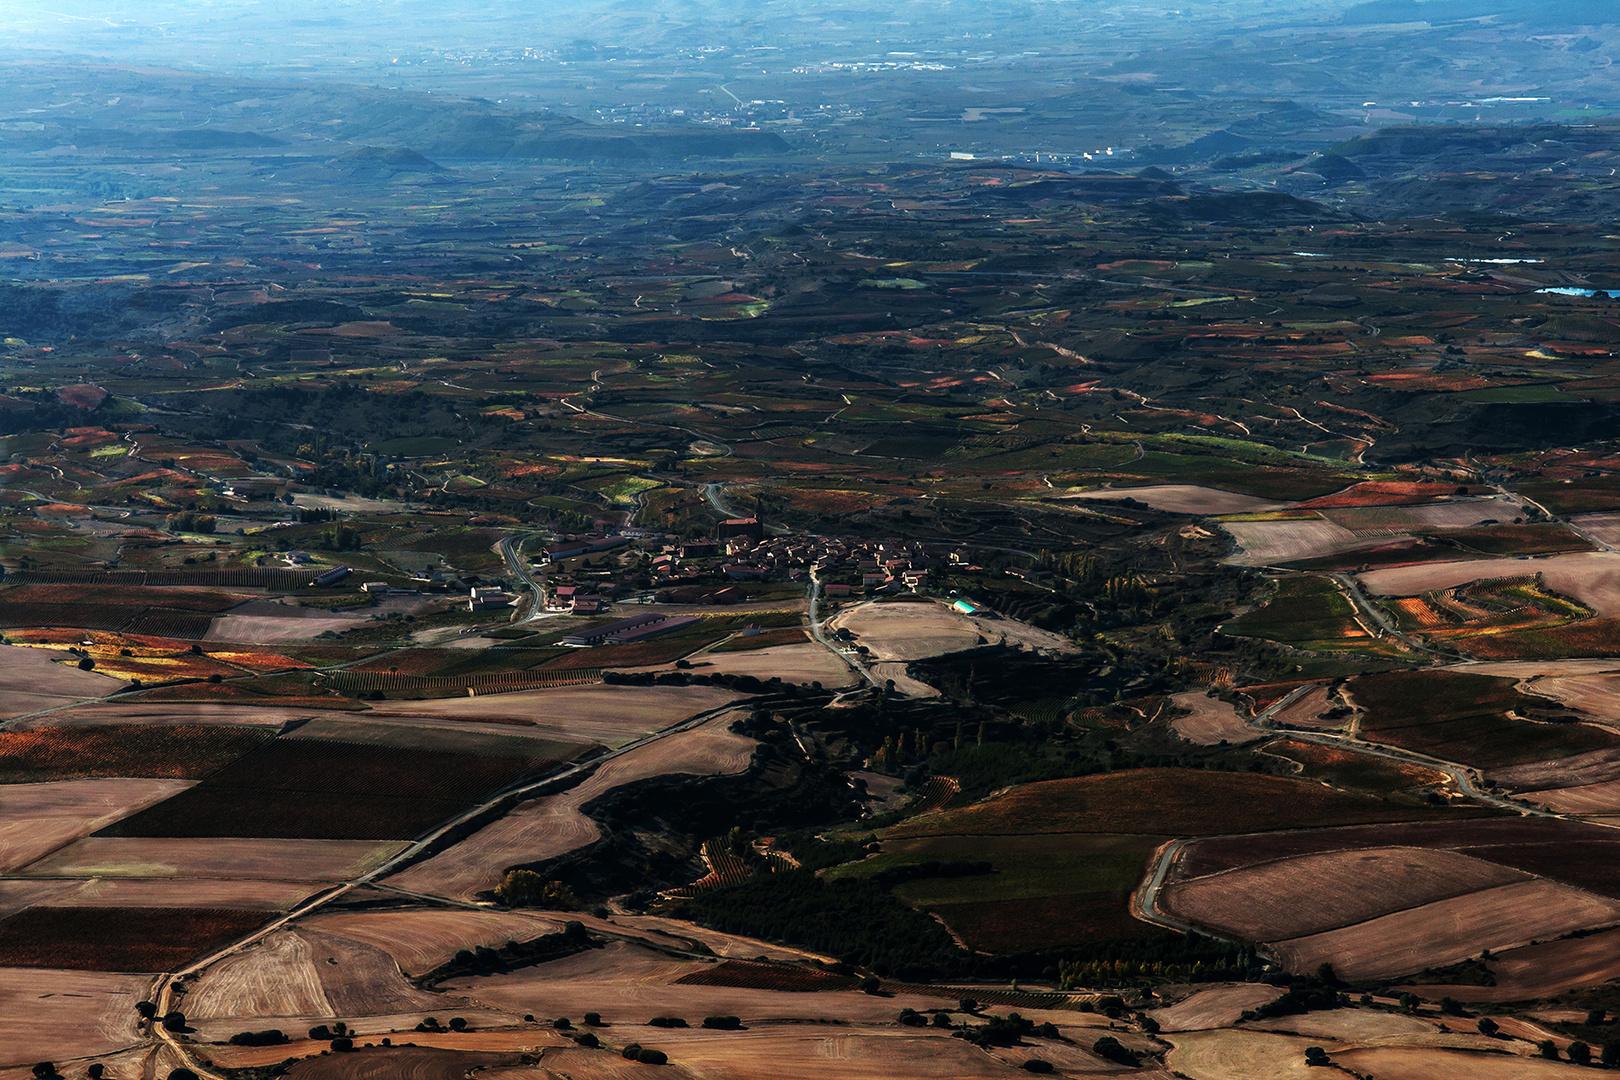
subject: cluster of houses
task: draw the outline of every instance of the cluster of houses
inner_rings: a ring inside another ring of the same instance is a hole
[[[721,522],[714,540],[678,540],[641,536],[641,558],[634,566],[582,567],[559,573],[562,560],[607,551],[631,543],[631,537],[595,534],[579,537],[561,537],[546,547],[542,566],[553,583],[548,591],[548,606],[553,610],[589,615],[601,613],[614,598],[633,595],[658,603],[723,606],[747,601],[750,582],[806,582],[813,575],[823,582],[825,595],[837,597],[886,591],[924,590],[945,567],[970,563],[966,550],[945,553],[915,541],[854,539],[798,534],[770,536],[756,517]]]

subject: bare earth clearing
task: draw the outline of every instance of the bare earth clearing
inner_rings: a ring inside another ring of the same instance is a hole
[[[1602,617],[1620,615],[1620,552],[1581,552],[1541,558],[1506,558],[1461,562],[1434,563],[1374,570],[1358,575],[1362,586],[1370,593],[1383,596],[1408,596],[1482,580],[1540,574],[1544,585],[1551,590],[1576,599]]]
[[[75,666],[58,663],[52,658],[64,655],[54,650],[49,650],[3,645],[0,649],[0,720],[9,720],[18,716],[109,694],[125,685],[122,680],[80,670]]]
[[[87,837],[53,856],[28,866],[24,876],[45,877],[225,878],[234,880],[297,881],[341,881],[357,877],[381,864],[406,845],[399,842],[328,840]]]
[[[16,1065],[110,1053],[146,1041],[136,1026],[135,1003],[146,998],[154,981],[148,976],[108,974],[95,972],[0,968],[0,1065]]]
[[[1152,1011],[1151,1014],[1165,1032],[1180,1032],[1227,1027],[1237,1022],[1245,1010],[1255,1009],[1274,1000],[1283,993],[1281,988],[1257,984],[1241,984],[1200,991],[1171,1007]]]
[[[1240,718],[1230,703],[1208,696],[1202,692],[1192,691],[1172,696],[1170,700],[1180,709],[1188,713],[1171,721],[1173,729],[1183,738],[1195,744],[1208,746],[1227,742],[1235,744],[1259,738],[1259,733]]]
[[[852,668],[819,644],[806,643],[735,652],[710,652],[688,657],[691,671],[701,674],[723,673],[754,676],[763,680],[779,677],[785,682],[804,684],[819,682],[826,688],[847,686],[856,679]],[[629,672],[673,670],[673,664],[636,668],[615,669]]]
[[[756,743],[727,729],[737,718],[733,713],[724,713],[701,725],[639,747],[601,766],[583,782],[568,791],[519,804],[513,811],[442,853],[389,878],[389,884],[412,892],[467,899],[498,884],[507,866],[562,855],[594,841],[601,834],[595,823],[579,811],[579,807],[612,788],[634,781],[667,774],[730,775],[747,769]]]
[[[516,719],[536,724],[540,733],[565,740],[597,742],[616,747],[669,726],[685,718],[723,706],[739,696],[728,690],[699,686],[638,687],[597,685],[466,698],[448,698],[415,702],[389,701],[374,709],[374,715],[436,718],[477,721]]]
[[[1067,499],[1109,501],[1132,499],[1164,512],[1194,515],[1218,515],[1261,512],[1281,508],[1286,504],[1198,485],[1176,485],[1093,490],[1059,496]]]
[[[1273,719],[1278,725],[1317,730],[1333,730],[1344,726],[1348,721],[1348,717],[1337,719],[1327,719],[1322,716],[1331,708],[1327,688],[1319,686],[1312,689],[1274,714]]]
[[[827,623],[827,629],[847,629],[880,660],[903,661],[922,659],[972,648],[980,642],[981,633],[973,621],[941,604],[888,602],[859,604],[842,611]]]
[[[1305,937],[1432,902],[1529,879],[1522,872],[1449,851],[1394,847],[1322,853],[1289,858],[1169,885],[1160,893],[1165,909],[1177,917],[1255,941]]]
[[[1293,971],[1310,971],[1327,961],[1348,980],[1401,974],[1459,962],[1488,949],[1496,951],[1534,939],[1552,938],[1575,930],[1606,926],[1620,920],[1620,904],[1565,886],[1535,879],[1413,908],[1340,929],[1277,943],[1273,951]]]
[[[75,780],[0,786],[0,873],[18,870],[79,838],[193,786],[191,781],[178,780],[109,778]]]

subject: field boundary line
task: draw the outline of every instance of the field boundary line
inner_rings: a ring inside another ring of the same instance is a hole
[[[566,779],[581,778],[606,763],[631,751],[702,724],[739,706],[739,701],[733,701],[683,719],[677,723],[584,762],[577,763],[556,774],[505,789],[439,825],[378,866],[358,877],[342,882],[246,936],[175,971],[161,974],[154,999],[158,1018],[172,1010],[175,983],[257,943],[296,920],[331,903],[356,888],[370,884],[404,867],[453,829],[494,808],[502,801]],[[160,1019],[150,1024],[154,1033],[191,1069],[205,1080],[229,1080],[225,1076],[200,1064],[186,1044],[162,1026]]]

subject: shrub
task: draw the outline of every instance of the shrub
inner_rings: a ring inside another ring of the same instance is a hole
[[[347,1052],[353,1050],[353,1042],[351,1038],[347,1036],[339,1036],[331,1040],[330,1047],[334,1052]]]
[[[571,1030],[573,1026],[571,1020],[566,1017],[561,1017],[553,1021],[553,1026],[555,1030],[566,1031]]]
[[[587,1031],[581,1033],[575,1037],[576,1044],[584,1048],[593,1049],[599,1048],[601,1044],[599,1038],[592,1032]]]
[[[232,1036],[229,1041],[232,1045],[245,1046],[263,1046],[280,1045],[289,1042],[288,1036],[279,1029],[269,1029],[262,1031],[243,1031]]]
[[[1313,1067],[1322,1067],[1331,1066],[1331,1061],[1325,1050],[1320,1047],[1313,1046],[1307,1048],[1305,1052],[1305,1065]]]
[[[621,1056],[626,1059],[634,1061],[642,1048],[639,1044],[632,1043],[625,1046],[621,1051]]]
[[[654,1017],[647,1022],[649,1026],[661,1028],[686,1028],[690,1025],[683,1019],[678,1017]]]
[[[199,1080],[197,1074],[188,1068],[181,1067],[173,1070],[168,1074],[168,1080]]]
[[[742,1026],[738,1017],[734,1016],[709,1016],[702,1021],[702,1027],[707,1029],[728,1030],[740,1030]]]
[[[641,1064],[662,1065],[668,1063],[668,1056],[664,1052],[654,1049],[641,1049],[637,1054],[635,1060]]]
[[[1136,1067],[1140,1060],[1138,1055],[1123,1045],[1113,1036],[1103,1036],[1093,1044],[1092,1053],[1119,1064]]]
[[[42,1061],[37,1063],[33,1066],[31,1071],[33,1076],[39,1080],[47,1080],[58,1075],[54,1062]]]
[[[162,1019],[162,1024],[165,1030],[172,1032],[183,1032],[186,1028],[186,1018],[183,1012],[175,1010],[166,1014]]]
[[[1555,1041],[1548,1039],[1536,1043],[1541,1057],[1552,1060],[1558,1060],[1558,1051]]]
[[[1499,1026],[1494,1020],[1489,1017],[1481,1017],[1477,1024],[1477,1028],[1480,1033],[1488,1037],[1495,1037],[1499,1031]]]
[[[1586,1065],[1590,1063],[1592,1056],[1590,1045],[1582,1041],[1574,1041],[1568,1048],[1567,1053],[1570,1061],[1575,1064]]]
[[[1052,1073],[1054,1069],[1053,1065],[1049,1062],[1041,1059],[1029,1059],[1022,1064],[1021,1068],[1031,1073],[1044,1074]]]
[[[583,1018],[583,1022],[589,1026],[601,1026],[602,1022],[600,1014],[596,1012],[586,1012]]]

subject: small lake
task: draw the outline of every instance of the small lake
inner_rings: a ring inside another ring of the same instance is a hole
[[[1619,290],[1598,290],[1582,288],[1562,287],[1549,287],[1536,290],[1538,294],[1550,294],[1588,298],[1598,297],[1606,299],[1614,299],[1612,293]]]

